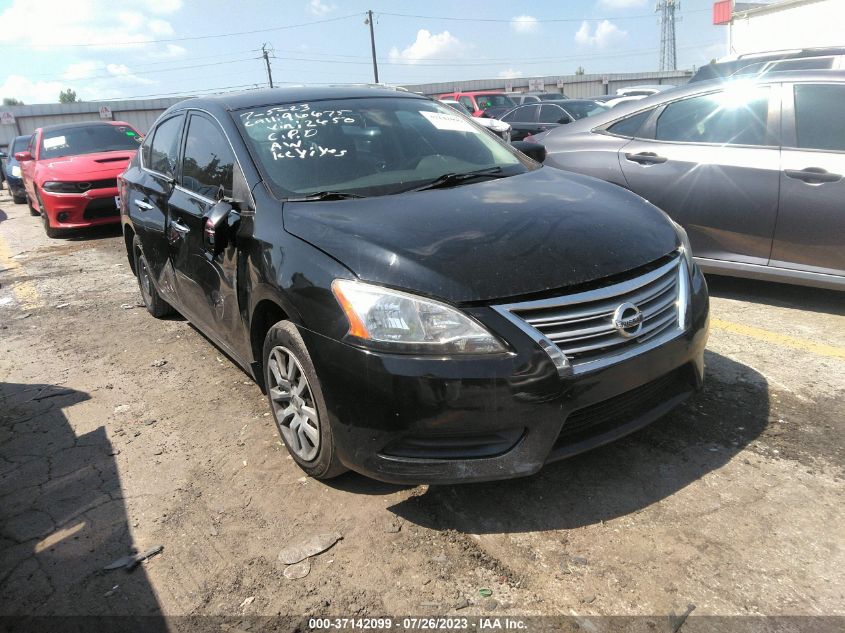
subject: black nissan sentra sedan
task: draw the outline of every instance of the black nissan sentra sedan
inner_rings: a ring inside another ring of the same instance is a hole
[[[708,293],[682,229],[641,197],[600,180],[543,167],[446,106],[411,93],[382,87],[336,86],[259,91],[184,101],[168,109],[157,121],[119,183],[126,250],[147,308],[157,318],[178,310],[263,385],[282,440],[297,463],[313,478],[330,478],[349,468],[381,480],[413,483],[491,480],[532,474],[548,462],[590,449],[636,430],[672,409],[701,385],[708,323]],[[205,398],[203,389],[184,397]]]

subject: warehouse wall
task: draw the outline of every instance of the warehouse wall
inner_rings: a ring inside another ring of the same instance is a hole
[[[147,132],[159,115],[172,105],[184,99],[161,99],[103,102],[90,102],[66,104],[46,104],[27,106],[0,106],[0,112],[7,111],[12,113],[16,120],[15,124],[0,125],[0,147],[5,147],[16,135],[31,134],[36,128],[57,124],[100,120],[99,107],[105,105],[111,108],[113,120],[126,121],[143,134]]]
[[[814,47],[841,46],[843,42],[842,26],[845,21],[845,0],[788,0],[766,7],[734,12],[730,29],[730,54],[744,54],[764,51]]]

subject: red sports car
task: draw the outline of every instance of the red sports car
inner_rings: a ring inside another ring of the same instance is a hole
[[[20,164],[30,212],[34,215],[41,215],[47,235],[52,238],[60,236],[65,230],[120,222],[118,201],[117,176],[123,172],[139,147],[140,134],[126,122],[85,122],[44,127],[36,130],[27,150],[14,155]]]

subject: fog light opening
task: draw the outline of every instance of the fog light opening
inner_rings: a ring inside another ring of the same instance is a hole
[[[57,220],[60,222],[65,222],[68,218],[70,213],[66,212],[59,212],[57,216]]]

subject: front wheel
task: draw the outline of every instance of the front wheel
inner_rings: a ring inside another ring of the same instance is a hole
[[[264,377],[269,403],[278,430],[291,456],[308,475],[317,479],[328,479],[339,475],[347,470],[338,458],[324,398],[314,366],[303,340],[294,324],[288,321],[281,321],[273,326],[266,336],[263,348]]]
[[[42,210],[41,214],[43,226],[44,226],[45,232],[48,238],[55,239],[60,238],[64,235],[64,231],[60,229],[51,226],[49,217],[46,211]],[[32,210],[30,206],[30,211],[32,214]]]
[[[137,277],[140,291],[147,311],[153,316],[157,318],[163,318],[173,313],[173,308],[160,296],[153,283],[152,276],[148,263],[141,247],[140,241],[136,235],[133,239],[133,251],[135,259],[135,270]]]

